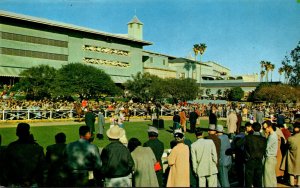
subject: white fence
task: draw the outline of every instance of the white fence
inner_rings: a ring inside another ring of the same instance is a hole
[[[0,119],[1,121],[14,120],[29,120],[46,119],[50,119],[48,120],[55,119],[73,119],[78,118],[78,115],[75,110],[36,110],[29,109],[25,110],[2,110],[0,114]],[[134,109],[134,110],[130,112],[130,116],[143,117],[147,115],[149,116],[148,112],[144,110],[140,109]],[[165,109],[165,110],[161,109],[160,112],[160,116],[173,116],[174,112],[174,110]],[[104,115],[107,119],[107,117],[111,117],[114,112],[115,111],[110,111],[106,110]],[[95,111],[92,112],[97,116],[99,112],[99,110]]]

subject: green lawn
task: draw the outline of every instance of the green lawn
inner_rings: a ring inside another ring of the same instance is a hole
[[[78,130],[81,125],[75,125],[70,122],[70,125],[46,126],[31,126],[31,132],[34,136],[35,140],[42,146],[43,146],[45,150],[47,146],[55,143],[54,137],[57,133],[62,132],[66,133],[67,139],[67,143],[75,141],[79,138]],[[124,122],[125,126],[126,134],[128,139],[135,137],[139,139],[143,143],[148,140],[147,133],[148,125],[151,124],[151,121],[144,121],[142,122]],[[164,129],[159,129],[159,138],[165,145],[166,149],[170,147],[169,144],[173,138],[170,127],[172,126],[173,122],[169,120],[165,120],[165,124]],[[0,128],[0,133],[2,136],[2,145],[7,145],[11,142],[16,140],[17,136],[15,135],[16,129],[15,127],[11,128]],[[100,147],[106,146],[109,142],[106,136],[105,137],[103,140],[98,140],[96,137],[93,143]],[[192,141],[196,141],[195,135],[191,133],[186,133],[186,137]],[[207,129],[208,125],[208,120],[201,120],[202,127]],[[110,124],[105,124],[105,135],[106,135],[106,131]],[[219,120],[219,124],[225,124],[224,121]],[[81,124],[84,125],[84,123]]]

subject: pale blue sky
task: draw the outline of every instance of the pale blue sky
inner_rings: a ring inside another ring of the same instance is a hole
[[[278,80],[278,70],[285,55],[295,48],[300,40],[300,4],[295,0],[0,0],[0,9],[3,10],[53,20],[85,27],[116,34],[123,34],[127,33],[127,24],[135,14],[144,24],[144,40],[150,41],[155,44],[144,48],[147,50],[180,57],[185,57],[193,53],[192,48],[194,43],[206,43],[207,49],[202,58],[203,61],[214,61],[231,69],[233,75],[259,73],[260,69],[259,61],[264,60],[269,61],[275,65],[275,70],[273,76],[273,80]]]

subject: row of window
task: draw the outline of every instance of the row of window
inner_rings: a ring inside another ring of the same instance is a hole
[[[62,47],[67,48],[68,47],[68,43],[67,41],[63,41],[51,39],[49,39],[38,37],[31,36],[18,34],[11,33],[5,32],[0,32],[1,38],[4,39],[17,41],[24,42],[39,44],[47,45],[51,46]]]
[[[46,59],[55,60],[64,61],[68,61],[68,55],[58,54],[42,52],[33,51],[25,50],[16,49],[6,48],[0,48],[0,52],[1,54],[17,56],[29,57],[36,58]]]

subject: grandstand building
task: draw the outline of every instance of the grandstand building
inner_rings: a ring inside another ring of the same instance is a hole
[[[138,72],[153,74],[163,78],[194,78],[205,89],[210,89],[211,93],[215,93],[220,89],[224,91],[224,89],[239,86],[243,88],[246,92],[253,90],[259,83],[257,74],[234,77],[230,75],[230,69],[214,62],[200,62],[187,58],[178,57],[144,50],[144,46],[152,45],[152,43],[143,39],[143,23],[136,16],[127,24],[128,30],[128,34],[114,34],[69,24],[4,11],[0,11],[0,77],[2,81],[12,84],[18,80],[20,72],[34,66],[43,64],[58,68],[69,63],[81,63],[93,66],[103,70],[110,75],[113,80],[116,84],[121,84],[125,82]]]

